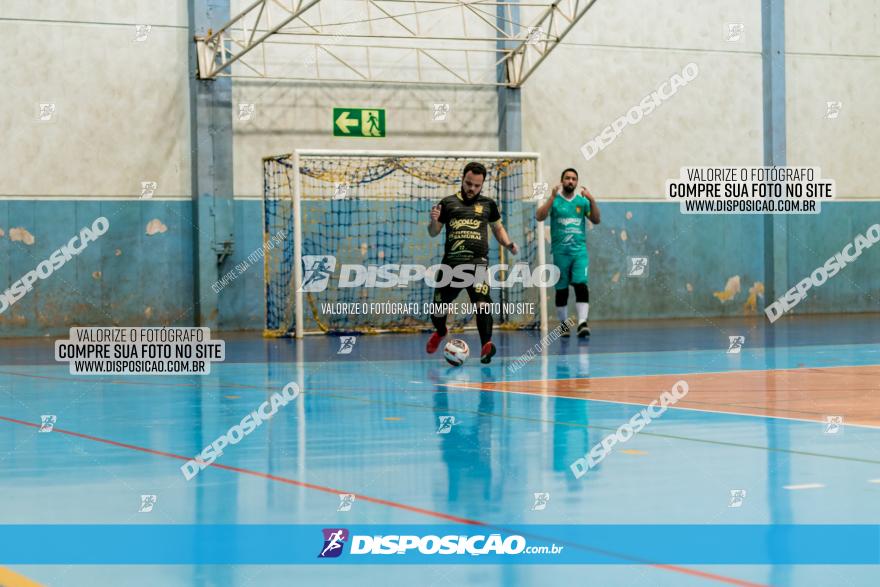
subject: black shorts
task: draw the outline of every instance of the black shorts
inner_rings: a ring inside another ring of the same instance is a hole
[[[482,302],[491,303],[490,289],[488,278],[487,267],[476,265],[474,273],[480,272],[482,279],[471,286],[465,287],[450,284],[440,287],[434,287],[433,303],[446,304],[452,303],[458,297],[462,290],[466,290],[472,304],[478,304]]]

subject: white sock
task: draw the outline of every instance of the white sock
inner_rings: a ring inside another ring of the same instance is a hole
[[[587,321],[589,308],[589,303],[583,303],[576,303],[576,307],[578,318],[578,322],[579,324]]]
[[[556,306],[557,316],[560,322],[565,322],[567,319],[567,306]]]

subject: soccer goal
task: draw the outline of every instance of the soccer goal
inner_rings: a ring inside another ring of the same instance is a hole
[[[489,263],[503,265],[495,278],[508,287],[492,287],[496,326],[505,329],[547,328],[546,289],[528,286],[512,277],[545,264],[543,224],[534,219],[536,199],[544,190],[538,153],[296,150],[292,153],[264,158],[265,321],[265,334],[271,337],[333,332],[415,332],[431,328],[430,315],[419,311],[432,302],[433,290],[423,279],[410,281],[407,285],[382,286],[382,280],[351,286],[364,271],[350,266],[363,266],[374,276],[384,268],[393,273],[402,265],[431,266],[442,262],[444,234],[431,239],[426,229],[431,206],[460,189],[462,169],[470,161],[480,161],[489,171],[481,193],[497,201],[504,226],[521,250],[516,258],[499,246],[490,233]],[[466,328],[473,324],[473,316],[449,314],[451,329]],[[379,308],[405,308],[399,312],[382,313]],[[469,303],[466,292],[456,302]]]

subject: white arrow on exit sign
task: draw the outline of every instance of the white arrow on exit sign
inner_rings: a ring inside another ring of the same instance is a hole
[[[357,120],[349,119],[349,111],[344,111],[336,118],[335,123],[343,133],[348,134],[350,133],[349,127],[357,126],[361,123]]]

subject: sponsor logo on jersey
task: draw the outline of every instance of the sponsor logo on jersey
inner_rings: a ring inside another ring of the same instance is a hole
[[[479,228],[482,222],[480,219],[454,219],[449,222],[449,227],[454,230],[462,228],[476,229]]]

